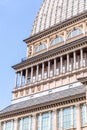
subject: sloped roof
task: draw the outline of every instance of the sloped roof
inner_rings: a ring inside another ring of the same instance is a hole
[[[54,93],[51,93],[47,95],[41,97],[30,99],[29,100],[14,104],[7,107],[1,111],[0,110],[0,114],[2,114],[10,112],[19,110],[27,108],[31,108],[30,109],[33,107],[38,105],[39,106],[43,104],[49,103],[57,100],[59,101],[65,98],[72,97],[78,95],[86,93],[85,92],[85,87],[83,86],[78,86],[80,87],[70,88],[69,89]]]

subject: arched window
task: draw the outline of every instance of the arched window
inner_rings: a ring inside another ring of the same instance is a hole
[[[83,33],[81,29],[73,29],[75,30],[71,31],[68,37],[68,39],[70,39],[79,35]]]
[[[47,48],[45,44],[46,43],[42,43],[35,48],[35,52],[38,52]]]
[[[54,45],[60,43],[64,41],[63,37],[60,36],[52,40],[51,45]]]

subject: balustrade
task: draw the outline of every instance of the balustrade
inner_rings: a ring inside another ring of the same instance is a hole
[[[74,70],[74,71],[85,67],[87,66],[87,53],[84,52],[82,48],[79,52],[78,50],[78,54],[77,52],[73,52],[72,54],[68,54],[65,56],[61,56],[60,58],[56,58],[50,61],[50,59],[48,62],[40,64],[39,66],[39,64],[35,67],[31,66],[33,67],[29,68],[30,70],[29,72],[27,68],[25,71],[25,74],[24,71],[21,71],[16,73],[15,82],[15,86],[18,87],[29,84],[37,82],[42,80],[46,80],[48,78],[52,78],[54,76],[58,76],[58,75],[67,73]],[[19,75],[21,76],[18,76]]]

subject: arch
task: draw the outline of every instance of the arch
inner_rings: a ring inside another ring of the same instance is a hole
[[[74,29],[69,33],[68,38],[69,39],[73,38],[83,33],[81,29],[79,28],[75,29]]]
[[[51,41],[51,45],[50,43],[51,46],[59,43],[63,42],[64,40],[62,36],[59,36],[57,37]]]
[[[39,44],[35,49],[35,52],[38,52],[43,50],[47,48],[45,43],[43,43]]]

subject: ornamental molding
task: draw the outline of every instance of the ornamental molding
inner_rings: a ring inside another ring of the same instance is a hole
[[[47,51],[46,52],[36,56],[30,58],[25,60],[25,61],[22,62],[11,67],[14,69],[19,70],[17,71],[24,69],[25,68],[26,70],[27,65],[29,67],[34,66],[35,66],[35,65],[40,63],[40,64],[49,60],[51,60],[57,57],[57,58],[64,55],[68,53],[70,53],[79,49],[83,47],[83,48],[86,47],[87,47],[87,36],[86,36],[82,38],[74,41],[70,43],[68,43],[64,45],[51,50]]]
[[[73,70],[72,73],[70,72],[64,74],[53,76],[55,77],[44,79],[43,81],[39,81],[35,83],[28,85],[30,84],[27,84],[21,87],[16,89],[16,88],[11,92],[16,93],[17,93],[17,92],[25,90],[29,90],[29,88],[32,88],[37,87],[41,88],[41,85],[43,85],[47,83],[51,83],[51,82],[65,78],[68,76],[72,76],[76,74],[76,75],[82,72],[84,73],[87,72],[87,67],[83,68],[81,68],[77,70]],[[42,90],[38,91],[39,92]],[[78,78],[77,80],[79,80]],[[80,80],[80,82],[81,82],[81,81]]]
[[[61,29],[66,27],[75,23],[75,24],[79,21],[84,19],[87,18],[87,12],[83,13],[70,19],[66,20],[65,21],[58,24],[54,26],[49,28],[50,29],[46,29],[46,30],[41,32],[29,37],[30,38],[28,38],[24,40],[23,41],[28,44],[28,43],[32,43],[31,42],[41,38],[43,37],[47,37],[48,35],[54,33],[52,32],[56,32]]]

